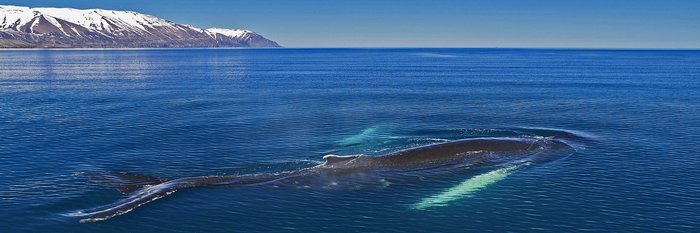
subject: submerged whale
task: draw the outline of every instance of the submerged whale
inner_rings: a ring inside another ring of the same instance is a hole
[[[79,222],[94,222],[120,215],[182,189],[202,187],[238,187],[260,185],[282,186],[292,184],[296,185],[315,184],[335,184],[339,181],[348,180],[363,180],[380,181],[386,183],[388,179],[399,179],[412,176],[447,172],[456,168],[494,168],[508,171],[524,164],[537,164],[557,159],[572,153],[575,149],[567,143],[582,138],[572,133],[561,133],[555,136],[543,137],[493,137],[462,139],[407,149],[380,156],[352,155],[347,156],[329,155],[323,156],[324,162],[316,166],[283,172],[244,175],[187,177],[166,181],[151,177],[125,173],[96,172],[84,173],[91,179],[113,186],[128,196],[111,204],[77,212],[70,215],[84,217]],[[427,200],[422,206],[426,206],[436,200]]]

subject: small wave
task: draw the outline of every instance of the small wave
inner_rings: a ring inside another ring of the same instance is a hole
[[[423,140],[421,141],[437,142],[447,142],[452,140],[440,138],[425,138],[420,140]]]
[[[73,212],[72,212],[60,214],[61,216],[70,217],[81,217],[90,215],[90,213],[87,213],[81,210]]]
[[[596,144],[600,141],[600,137],[593,134],[581,131],[568,129],[551,128],[541,127],[519,127],[510,129],[521,134],[525,136],[532,136],[551,137],[566,142],[572,146],[583,147],[591,145]]]
[[[437,58],[456,58],[459,56],[447,54],[431,53],[415,53],[414,55],[422,57]]]

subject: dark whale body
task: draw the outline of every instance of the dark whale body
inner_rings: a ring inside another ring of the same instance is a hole
[[[266,185],[282,186],[286,184],[333,183],[337,180],[365,177],[371,173],[373,178],[427,171],[448,171],[453,168],[478,168],[516,163],[543,163],[571,153],[574,149],[565,142],[576,137],[566,134],[557,136],[546,137],[481,138],[465,139],[407,149],[382,156],[371,156],[357,155],[347,156],[325,155],[323,164],[303,169],[285,172],[248,175],[190,177],[164,181],[155,178],[125,173],[92,172],[85,175],[99,182],[109,184],[129,196],[114,203],[89,210],[81,211],[70,215],[86,217],[80,222],[91,222],[103,220],[123,214],[143,205],[185,188],[206,187],[236,187],[258,185]]]

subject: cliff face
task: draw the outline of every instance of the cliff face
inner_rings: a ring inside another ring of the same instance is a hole
[[[134,48],[157,47],[280,47],[277,43],[249,30],[237,29],[201,29],[186,25],[175,23],[152,16],[129,11],[115,11],[98,9],[82,10],[67,8],[35,8],[0,5],[0,47],[9,48],[43,47],[88,48]]]

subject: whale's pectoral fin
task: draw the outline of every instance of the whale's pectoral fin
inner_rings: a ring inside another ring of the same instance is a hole
[[[361,155],[357,155],[341,156],[329,154],[329,155],[322,156],[324,160],[326,165],[340,162],[346,162],[354,159],[360,156]]]
[[[421,199],[421,201],[415,204],[412,208],[415,209],[425,209],[437,206],[446,206],[448,202],[451,202],[466,197],[471,197],[474,193],[487,187],[488,186],[506,178],[511,173],[516,169],[520,168],[520,167],[529,165],[531,163],[521,163],[505,167],[472,177],[457,185],[436,195]]]
[[[122,193],[127,194],[144,187],[144,186],[155,185],[163,183],[164,181],[160,179],[154,177],[123,172],[87,172],[82,174],[84,176],[96,182],[108,185],[116,189]]]

